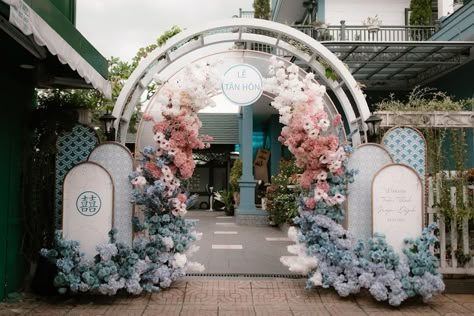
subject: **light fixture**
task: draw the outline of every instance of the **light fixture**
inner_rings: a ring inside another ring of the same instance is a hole
[[[380,127],[382,120],[382,118],[374,114],[372,114],[365,122],[367,125],[367,134],[369,139],[376,140],[379,135],[380,131]]]
[[[114,121],[117,119],[110,113],[108,109],[105,114],[100,117],[99,119],[104,125],[104,130],[108,141],[115,141],[115,128],[113,127]]]

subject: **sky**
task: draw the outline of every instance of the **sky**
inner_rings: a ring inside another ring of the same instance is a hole
[[[253,0],[142,0],[78,0],[76,6],[76,27],[85,37],[104,57],[108,58],[112,56],[117,57],[125,61],[130,61],[139,48],[150,45],[167,30],[176,25],[182,28],[204,25],[208,22],[229,18],[239,14],[239,8],[246,10],[252,10]]]

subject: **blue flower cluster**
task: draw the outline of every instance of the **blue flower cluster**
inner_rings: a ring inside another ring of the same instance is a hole
[[[132,248],[114,241],[116,231],[114,228],[111,232],[111,243],[96,246],[98,253],[93,260],[88,260],[80,252],[78,241],[63,240],[61,231],[56,231],[56,247],[52,249],[42,249],[41,254],[57,266],[58,272],[53,284],[58,288],[59,293],[63,294],[70,290],[74,292],[90,292],[108,295],[115,295],[117,291],[123,289],[132,294],[139,294],[143,291],[156,292],[163,288],[169,287],[173,281],[185,275],[183,268],[175,265],[175,256],[156,239],[147,239],[141,238],[137,240]],[[178,236],[177,240],[184,240]],[[189,227],[188,222],[184,225]]]
[[[147,231],[135,239],[132,248],[116,241],[116,228],[109,233],[110,243],[96,246],[98,254],[92,259],[88,260],[80,252],[80,244],[76,241],[63,240],[60,230],[56,234],[56,245],[54,249],[42,249],[41,254],[55,264],[58,270],[54,283],[60,293],[65,293],[69,290],[73,292],[90,292],[108,295],[115,295],[121,289],[133,294],[139,294],[144,291],[149,292],[156,292],[163,288],[169,287],[172,282],[185,275],[188,263],[186,255],[197,235],[194,230],[194,222],[188,221],[180,214],[173,214],[173,203],[182,203],[183,208],[193,202],[193,197],[189,198],[186,194],[181,192],[180,180],[175,174],[171,181],[172,188],[161,180],[155,179],[149,170],[141,167],[140,174],[145,178],[147,183],[134,190],[132,199],[135,203],[141,206],[143,213],[143,222],[136,217],[131,221],[136,232]],[[157,161],[152,161],[157,168],[165,168],[170,161],[162,157]],[[145,148],[143,164],[151,161],[149,157],[155,151],[151,148]],[[130,175],[130,179],[136,179],[139,174],[135,172]]]
[[[437,240],[433,233],[436,228],[435,223],[424,229],[422,235],[415,240],[409,239],[404,241],[408,247],[404,249],[405,257],[401,259],[387,242],[384,235],[375,233],[373,238],[368,241],[367,250],[363,241],[358,241],[346,230],[340,224],[344,216],[342,208],[338,205],[330,206],[322,201],[318,202],[314,210],[308,210],[304,204],[304,196],[299,199],[300,209],[299,216],[294,219],[294,223],[299,228],[298,241],[306,245],[308,255],[316,257],[319,261],[318,268],[308,275],[307,288],[314,287],[312,275],[319,272],[322,276],[322,287],[333,287],[342,297],[357,293],[363,288],[368,289],[372,296],[379,301],[385,301],[394,306],[400,305],[407,298],[419,295],[426,301],[430,300],[433,294],[444,291],[444,285],[441,274],[437,271],[438,261],[429,249]],[[346,169],[346,160],[344,164],[345,170],[341,176],[328,175],[327,181],[331,191],[345,193],[347,183],[352,183],[355,171]]]

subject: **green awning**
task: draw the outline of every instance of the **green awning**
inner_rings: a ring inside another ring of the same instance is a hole
[[[76,72],[86,83],[91,85],[102,93],[108,98],[111,98],[111,87],[110,83],[107,79],[108,73],[108,62],[82,35],[68,19],[48,0],[0,0],[0,6],[3,6],[2,1],[9,6],[8,15],[9,23],[11,24],[23,34],[33,39],[35,43],[30,43],[16,39],[38,59],[46,59],[35,47],[28,47],[28,45],[33,46],[46,47],[51,54],[57,56],[58,60],[63,64],[68,64],[72,70]],[[57,78],[67,82],[67,78]],[[5,10],[1,10],[3,14]]]

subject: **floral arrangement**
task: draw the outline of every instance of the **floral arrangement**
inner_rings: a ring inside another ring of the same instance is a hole
[[[185,215],[194,198],[182,190],[181,185],[183,181],[191,177],[195,166],[192,157],[192,149],[209,147],[209,137],[198,133],[201,124],[197,116],[199,110],[211,104],[210,95],[215,94],[218,87],[218,80],[213,66],[206,63],[198,63],[186,68],[182,77],[187,79],[163,84],[155,101],[161,109],[160,120],[154,124],[153,129],[155,145],[144,148],[139,166],[129,177],[134,187],[132,201],[141,206],[143,212],[142,221],[137,216],[133,220],[134,231],[143,232],[133,243],[132,248],[115,241],[116,229],[110,232],[110,243],[96,246],[98,253],[93,260],[88,260],[80,252],[80,244],[76,241],[68,241],[61,238],[61,232],[57,232],[55,249],[42,249],[41,253],[57,266],[58,273],[54,281],[60,292],[96,292],[101,294],[114,295],[119,290],[124,289],[131,294],[139,294],[143,291],[154,292],[170,286],[172,282],[185,275],[186,271],[204,271],[204,265],[187,260],[199,248],[191,244],[203,234],[195,232],[193,223],[185,220]],[[146,120],[155,120],[152,115],[146,113],[142,116]]]
[[[366,26],[380,26],[382,24],[382,20],[378,17],[378,15],[373,16],[375,17],[370,16],[366,18],[363,22],[363,25]]]
[[[441,275],[437,271],[438,260],[428,249],[437,239],[432,235],[436,226],[430,225],[417,240],[405,240],[408,247],[404,252],[405,257],[401,258],[386,241],[384,235],[376,234],[368,242],[367,251],[363,241],[356,241],[351,234],[340,225],[344,218],[344,211],[342,207],[348,193],[346,185],[354,180],[355,171],[347,169],[348,155],[351,151],[351,147],[343,144],[330,128],[338,128],[342,120],[338,114],[331,122],[323,106],[322,98],[326,89],[314,82],[314,76],[308,73],[302,81],[298,77],[298,68],[293,65],[286,68],[283,62],[273,58],[270,73],[274,76],[266,80],[267,89],[275,95],[273,106],[279,110],[280,122],[286,125],[282,131],[280,140],[295,157],[297,166],[305,170],[297,180],[303,190],[298,199],[298,216],[292,220],[296,226],[289,229],[288,236],[297,244],[288,247],[288,251],[296,256],[283,256],[280,261],[292,270],[308,276],[307,289],[314,286],[333,287],[342,296],[358,293],[361,288],[367,288],[376,299],[382,301],[386,300],[392,305],[399,305],[405,298],[421,295],[426,302],[433,294],[445,290]]]

